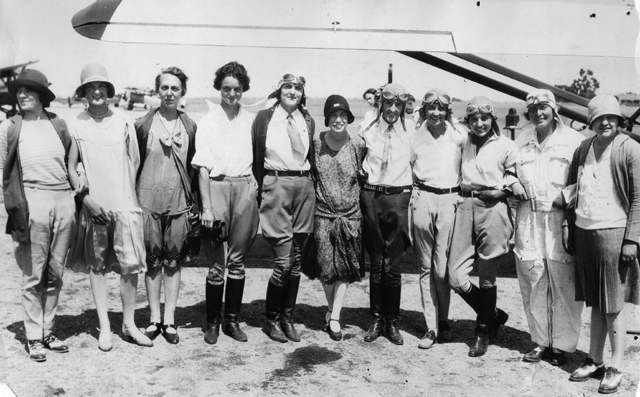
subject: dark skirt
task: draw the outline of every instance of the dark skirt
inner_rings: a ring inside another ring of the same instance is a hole
[[[625,228],[585,230],[575,226],[576,301],[584,301],[588,307],[596,307],[603,313],[617,313],[625,307],[625,302],[640,304],[639,282],[640,268],[637,260],[630,264],[623,264],[620,260],[622,244],[624,239]]]

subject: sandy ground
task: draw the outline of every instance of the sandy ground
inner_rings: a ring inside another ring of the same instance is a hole
[[[19,396],[256,396],[260,395],[343,396],[597,396],[598,380],[576,383],[568,381],[569,374],[576,369],[588,350],[590,310],[583,311],[582,333],[577,351],[563,367],[554,367],[545,362],[534,364],[522,362],[522,355],[533,347],[528,332],[512,258],[503,263],[499,279],[499,306],[510,314],[510,319],[486,355],[480,358],[469,358],[466,353],[472,340],[475,315],[458,296],[453,295],[450,314],[455,341],[422,351],[416,346],[425,329],[419,298],[418,270],[412,255],[407,254],[403,267],[403,289],[400,328],[405,340],[404,346],[395,346],[383,337],[372,343],[364,343],[363,335],[369,323],[368,281],[353,284],[348,292],[342,316],[344,340],[333,342],[324,331],[325,298],[319,282],[302,278],[295,321],[302,335],[302,342],[280,344],[269,340],[263,332],[265,290],[272,262],[269,250],[262,238],[257,239],[249,259],[241,323],[249,338],[247,343],[236,342],[223,335],[215,347],[203,343],[205,267],[184,267],[176,318],[181,339],[179,345],[170,345],[160,336],[151,349],[126,343],[121,337],[121,309],[117,276],[111,274],[109,303],[114,345],[112,352],[104,353],[97,349],[98,323],[87,275],[67,272],[58,311],[57,334],[69,344],[70,352],[63,355],[49,354],[45,363],[31,362],[26,352],[20,302],[21,273],[15,264],[10,237],[1,233],[0,238],[0,333],[7,347],[7,357],[0,360],[0,380],[6,381]],[[640,339],[629,334],[627,341],[623,382],[618,396],[635,396],[640,376]],[[144,286],[141,278],[138,293],[137,325],[145,326],[149,315]],[[640,330],[639,307],[630,306],[629,328]],[[4,230],[6,218],[3,207],[0,211],[0,228]]]

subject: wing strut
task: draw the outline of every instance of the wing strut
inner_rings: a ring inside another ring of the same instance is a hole
[[[402,54],[419,61],[457,75],[516,98],[525,101],[528,93],[523,90],[497,80],[487,77],[463,67],[444,60],[424,52],[406,51],[398,51]],[[585,114],[563,106],[559,106],[558,112],[559,114],[585,124],[587,123],[587,118]],[[525,84],[531,85],[537,88],[547,88],[549,85],[531,78],[527,78],[531,80]],[[519,80],[508,74],[503,71],[497,73]],[[586,101],[583,106],[586,106],[587,100],[578,96],[582,101]],[[510,71],[510,70],[504,67],[505,71]],[[460,54],[451,54],[455,56]],[[483,58],[475,57],[481,59]]]

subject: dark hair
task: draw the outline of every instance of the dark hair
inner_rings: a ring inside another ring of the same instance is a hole
[[[161,75],[165,74],[169,74],[175,76],[180,80],[182,89],[182,96],[187,92],[187,82],[188,78],[184,72],[180,68],[176,67],[169,67],[162,70],[156,77],[155,82],[155,86],[156,92],[159,92],[160,80]]]
[[[446,105],[442,104],[438,99],[437,101],[445,110],[445,119],[451,123],[452,123],[452,109],[450,105]],[[420,117],[424,119],[426,121],[427,117],[426,116],[426,111],[427,105],[422,105],[424,106],[421,106],[418,112],[419,112]],[[435,101],[428,105],[435,103]]]
[[[416,102],[416,99],[412,94],[408,94],[408,98],[407,98],[406,102]]]
[[[363,94],[363,99],[366,99],[366,95],[368,94],[372,94],[375,98],[377,92],[376,89],[372,88],[368,88]]]
[[[233,61],[228,63],[221,67],[215,72],[215,76],[213,84],[214,89],[220,91],[222,82],[228,75],[238,80],[242,87],[242,91],[245,92],[250,89],[250,78],[245,67],[241,64],[237,62]]]

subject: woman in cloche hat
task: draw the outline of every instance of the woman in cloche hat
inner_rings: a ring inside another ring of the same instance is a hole
[[[322,283],[328,303],[328,310],[325,317],[327,325],[326,329],[331,339],[338,341],[342,338],[340,322],[340,313],[349,283],[360,280],[364,270],[361,252],[361,229],[362,217],[359,202],[360,188],[357,175],[362,163],[365,147],[363,139],[356,134],[347,132],[347,126],[354,121],[354,117],[345,98],[339,95],[332,95],[327,98],[324,108],[325,124],[329,129],[314,136],[316,180],[316,195],[314,225],[314,236],[309,254],[302,262],[303,272],[311,278],[319,278]]]
[[[63,269],[75,224],[75,208],[65,161],[70,149],[72,141],[65,122],[54,114],[44,110],[55,99],[45,75],[34,69],[24,69],[16,79],[7,84],[10,95],[17,100],[21,113],[0,124],[0,166],[5,206],[8,214],[7,231],[14,238],[16,262],[23,272],[22,305],[24,322],[30,358],[39,362],[46,361],[46,349],[58,353],[67,353],[69,348],[52,333],[60,291],[62,286]]]
[[[603,376],[599,389],[600,393],[609,394],[617,391],[622,379],[626,332],[626,303],[640,304],[640,286],[638,258],[638,246],[640,240],[640,146],[634,137],[621,130],[625,123],[617,98],[611,95],[597,95],[588,104],[588,126],[597,135],[583,141],[573,155],[569,175],[569,185],[577,184],[573,200],[569,206],[575,210],[568,216],[570,232],[566,242],[569,249],[575,252],[576,284],[576,300],[585,302],[586,306],[591,308],[590,346],[588,355],[580,367],[571,374],[570,381],[586,381],[593,377]],[[606,368],[603,355],[607,334],[611,345],[611,358]]]
[[[122,114],[113,112],[107,105],[107,99],[114,96],[115,91],[105,68],[98,64],[88,64],[82,69],[80,86],[76,90],[78,97],[85,97],[88,105],[76,118],[70,129],[76,144],[72,146],[69,157],[70,181],[83,203],[78,222],[78,232],[75,246],[70,254],[72,264],[76,270],[89,272],[92,290],[100,324],[99,349],[103,351],[111,351],[112,343],[107,302],[107,272],[114,271],[120,274],[120,289],[123,308],[122,334],[128,340],[142,346],[153,346],[152,341],[138,330],[134,321],[138,275],[147,271],[143,235],[143,214],[136,197],[135,180],[140,158],[137,139],[133,123]],[[78,182],[77,163],[81,159],[86,174],[87,192],[84,188],[82,181]]]

